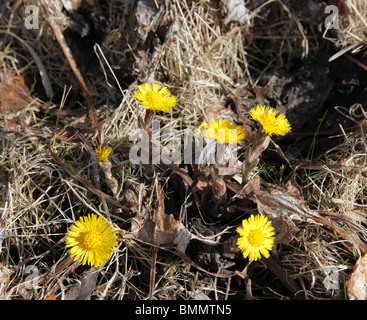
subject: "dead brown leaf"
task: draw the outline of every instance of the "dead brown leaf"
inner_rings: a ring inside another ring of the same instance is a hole
[[[265,214],[270,217],[275,218],[281,216],[287,216],[292,219],[303,220],[308,219],[311,217],[321,217],[316,211],[312,211],[305,202],[302,191],[296,181],[293,175],[288,181],[283,188],[269,188],[265,190],[261,190],[260,185],[260,178],[255,178],[250,181],[241,192],[242,195],[246,195],[246,197],[258,204],[259,212]]]
[[[157,183],[156,185],[157,195],[157,207],[152,212],[152,214],[147,217],[139,211],[137,215],[132,221],[131,231],[135,237],[142,241],[158,246],[176,247],[180,252],[184,253],[188,244],[191,239],[191,233],[183,226],[181,222],[176,220],[172,214],[166,214],[164,204],[164,194],[161,186]]]
[[[336,5],[338,9],[338,14],[340,14],[342,16],[347,16],[351,13],[350,12],[347,5],[346,6],[345,0],[330,0],[329,3],[329,4],[334,5]]]
[[[347,294],[350,300],[367,300],[367,254],[365,254],[360,260],[354,270],[350,278],[346,281]]]
[[[14,129],[18,122],[18,112],[22,110],[27,107],[28,108],[32,107],[38,109],[41,105],[36,101],[32,102],[33,99],[30,94],[31,91],[25,83],[24,78],[20,76],[0,72],[0,124],[4,126],[7,129]]]
[[[167,248],[174,248],[181,254],[185,254],[186,248],[189,243],[193,238],[209,245],[218,245],[219,238],[214,240],[203,237],[199,234],[197,235],[192,233],[179,221],[174,218],[173,214],[167,214],[165,211],[163,188],[156,182],[157,202],[157,207],[150,211],[145,215],[141,212],[138,211],[136,217],[132,220],[131,231],[132,235],[139,240],[156,246],[161,246]]]
[[[270,218],[277,233],[276,242],[279,243],[287,243],[292,239],[299,229],[293,221],[295,219],[299,221],[308,219],[313,215],[318,215],[317,212],[312,212],[306,204],[305,204],[302,193],[299,187],[296,183],[294,179],[289,180],[283,188],[270,188],[265,190],[261,190],[260,183],[260,178],[252,178],[241,191],[240,196],[243,198],[251,200],[257,204],[258,212]]]
[[[92,269],[87,270],[84,275],[80,283],[76,286],[71,288],[67,294],[65,296],[65,300],[90,300],[90,297],[96,285],[97,278],[98,274],[99,274],[95,268],[90,268]]]

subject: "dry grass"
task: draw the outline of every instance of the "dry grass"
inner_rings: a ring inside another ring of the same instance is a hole
[[[79,139],[78,130],[66,131],[65,139],[53,139],[53,133],[75,120],[78,116],[62,117],[26,108],[18,113],[19,121],[17,127],[1,131],[0,140],[0,284],[0,299],[44,299],[51,294],[60,299],[81,279],[86,268],[70,264],[64,245],[66,228],[81,215],[92,212],[111,217],[121,239],[128,233],[133,213],[127,210],[110,207],[75,177],[71,176],[51,159],[48,147],[76,173],[94,183],[96,187],[108,193],[108,189],[93,157],[93,149],[97,143],[94,132],[81,127],[85,139]],[[165,126],[184,131],[215,115],[207,112],[223,105],[234,89],[254,87],[263,73],[281,66],[290,59],[311,56],[317,51],[319,41],[310,7],[294,5],[292,1],[253,1],[258,9],[252,8],[252,26],[243,29],[234,23],[223,26],[220,12],[211,1],[175,1],[172,14],[176,20],[178,33],[164,45],[159,54],[155,70],[149,81],[163,82],[176,95],[179,102],[171,117],[157,117]],[[367,177],[365,169],[367,153],[366,135],[361,129],[342,136],[342,142],[317,160],[329,165],[305,173],[298,171],[308,204],[318,211],[338,215],[333,218],[351,238],[342,239],[324,226],[306,221],[299,223],[297,236],[287,245],[281,246],[277,252],[280,263],[300,283],[306,299],[324,299],[344,294],[344,282],[361,254],[356,247],[352,252],[343,245],[349,241],[354,247],[353,238],[366,244],[366,193]],[[138,207],[144,212],[152,210],[155,201],[153,187],[145,182],[142,167],[130,165],[121,149],[130,132],[137,127],[137,115],[143,111],[131,97],[131,89],[119,90],[114,82],[110,88],[106,81],[97,81],[92,77],[87,79],[88,86],[94,94],[94,103],[98,108],[97,115],[103,129],[102,138],[113,146],[114,174],[120,184],[115,199],[122,202],[127,187],[136,186]],[[159,250],[154,295],[155,299],[243,299],[249,296],[247,283],[243,278],[222,279],[188,266],[181,258],[169,251]],[[100,269],[97,282],[92,299],[148,299],[152,247],[126,238],[115,251],[110,261]],[[16,1],[10,10],[3,7],[0,14],[1,30],[11,30],[33,48],[46,68],[54,91],[64,98],[65,104],[77,94],[78,84],[61,51],[46,20],[40,17],[40,30],[27,30],[23,27],[25,6],[35,1]],[[3,72],[34,77],[39,73],[38,67],[29,57],[29,52],[15,39],[0,36],[0,61]],[[348,28],[345,23],[339,35],[346,44],[351,39],[362,40],[366,19],[356,13],[348,16]],[[125,9],[130,5],[128,1],[107,1],[108,5],[102,8],[110,23],[110,30],[117,33],[121,26],[121,17]],[[252,292],[254,298],[288,298],[286,294],[265,293],[256,284],[256,276],[267,272],[263,265],[259,264],[248,274],[254,278]],[[340,279],[337,288],[328,291],[324,283],[328,269],[337,270]],[[42,1],[49,6],[61,27],[66,18],[60,9],[60,1]],[[167,185],[172,175],[166,168],[158,168]],[[366,12],[354,9],[363,5],[363,1],[352,0],[353,12]],[[38,276],[38,286],[35,290],[30,282],[32,274]],[[246,265],[238,258],[236,269],[240,272]],[[26,268],[36,266],[37,274]],[[69,96],[66,93],[69,87],[74,87]],[[57,110],[61,105],[50,105]],[[356,119],[358,124],[367,119]]]
[[[367,19],[363,13],[367,10],[367,6],[366,2],[353,0],[347,2],[348,7],[348,11],[346,13],[343,9],[339,14],[340,17],[338,25],[340,29],[335,40],[336,45],[341,47],[345,47],[355,43],[364,41],[366,37],[365,29],[367,26]]]

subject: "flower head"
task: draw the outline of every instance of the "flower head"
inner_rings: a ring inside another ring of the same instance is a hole
[[[107,162],[108,155],[112,152],[112,149],[109,147],[104,147],[102,148],[100,144],[99,147],[95,149],[96,157],[96,159],[101,167],[103,164],[103,162]]]
[[[115,235],[113,227],[108,223],[106,219],[95,214],[89,214],[88,216],[82,217],[70,227],[66,237],[66,247],[69,247],[69,254],[84,265],[87,264],[97,267],[105,263],[108,259],[113,251],[113,247],[117,245],[117,236]]]
[[[275,135],[273,134],[279,135],[283,135],[291,131],[291,127],[289,122],[284,114],[277,115],[278,111],[272,108],[263,106],[257,106],[256,108],[252,108],[249,113],[252,118],[257,121],[261,124],[264,131],[270,136]]]
[[[274,242],[274,237],[275,233],[270,221],[265,216],[261,215],[256,215],[258,216],[251,215],[249,219],[242,220],[242,228],[237,228],[236,232],[238,232],[240,236],[237,241],[237,244],[240,250],[242,250],[244,258],[250,257],[249,258],[250,261],[255,261],[261,258],[261,253],[266,259],[270,255],[268,251],[272,249]]]
[[[167,87],[162,87],[154,82],[152,89],[148,83],[143,84],[138,86],[138,91],[133,92],[132,96],[140,101],[141,104],[145,106],[146,109],[155,110],[160,110],[166,112],[171,112],[171,108],[176,105],[177,101],[175,96],[170,94],[171,93]]]
[[[209,138],[215,139],[221,144],[225,143],[226,144],[233,144],[243,142],[241,141],[245,139],[245,135],[241,127],[227,120],[223,120],[216,121],[218,120],[212,120],[208,125],[205,121],[200,125],[198,129],[199,134],[203,128],[204,132],[204,135]]]

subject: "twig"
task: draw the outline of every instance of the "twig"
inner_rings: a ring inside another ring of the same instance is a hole
[[[149,300],[153,300],[154,293],[155,281],[156,265],[157,255],[159,248],[157,247],[153,247],[152,259],[150,273],[150,279],[149,296]]]
[[[358,124],[359,125],[352,126],[345,128],[341,129],[343,128],[338,127],[334,129],[324,131],[310,132],[299,132],[289,133],[288,136],[302,137],[319,135],[327,136],[336,134],[343,133],[343,131],[352,131],[360,128],[364,128],[367,127],[367,122],[363,121]]]
[[[346,54],[345,57],[347,59],[353,63],[354,63],[365,71],[367,71],[367,66],[356,59],[350,55],[348,54]]]
[[[191,265],[195,268],[209,275],[221,278],[229,278],[236,274],[235,272],[231,272],[227,274],[211,272],[201,267],[194,262],[184,253],[174,248],[162,245],[158,245],[148,242],[142,240],[138,238],[131,233],[124,233],[126,234],[122,234],[122,239],[125,240],[133,240],[141,243],[147,245],[161,249],[172,253],[178,256],[184,260],[187,263]]]
[[[52,98],[54,94],[53,91],[51,83],[47,74],[47,72],[41,60],[31,46],[28,44],[21,38],[17,35],[9,31],[0,30],[0,34],[10,35],[11,36],[16,39],[29,51],[33,58],[39,70],[40,75],[41,77],[41,81],[43,85],[46,94],[48,98]]]
[[[53,161],[59,165],[70,175],[82,183],[93,193],[102,199],[104,199],[109,203],[117,207],[124,208],[125,208],[125,206],[107,194],[102,191],[98,189],[88,180],[76,173],[71,169],[58,157],[52,152],[51,147],[49,144],[49,152]],[[124,221],[124,220],[119,217],[113,215],[108,213],[108,215],[109,215],[117,219]]]
[[[300,292],[302,292],[301,288],[298,285],[291,277],[287,272],[288,271],[281,266],[270,256],[270,257],[261,260],[278,278],[292,293],[294,295],[295,295]]]
[[[101,127],[97,118],[95,112],[92,99],[92,95],[86,84],[82,75],[74,59],[70,49],[67,44],[65,39],[60,29],[55,20],[51,19],[50,18],[47,10],[43,4],[41,0],[40,0],[40,4],[45,16],[48,20],[59,44],[67,60],[77,79],[77,80],[81,87],[82,91],[87,103],[89,110],[89,114],[92,121],[92,125],[97,129],[98,133],[97,140],[98,138],[98,144],[101,144]]]

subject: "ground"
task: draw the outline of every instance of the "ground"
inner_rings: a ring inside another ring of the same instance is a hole
[[[367,293],[356,290],[367,282],[364,258],[367,251],[366,155],[367,51],[366,47],[367,7],[363,0],[316,1],[205,1],[175,0],[155,1],[13,0],[0,4],[0,188],[1,202],[0,232],[0,298],[5,299],[66,299],[157,300],[365,299]],[[284,136],[273,136],[247,181],[241,181],[241,170],[218,180],[212,167],[185,163],[148,165],[132,163],[128,153],[134,144],[130,135],[142,122],[147,112],[132,95],[138,86],[147,82],[167,87],[178,101],[170,114],[158,111],[153,116],[162,129],[173,128],[182,136],[196,130],[203,121],[227,119],[242,127],[246,138],[238,150],[239,169],[245,161],[247,149],[253,145],[261,126],[247,114],[256,105],[267,105],[286,115],[293,130]],[[118,244],[107,263],[97,268],[82,265],[72,260],[65,246],[65,236],[72,223],[88,213],[100,214],[112,224],[118,236]],[[276,231],[276,239],[269,258],[251,262],[243,257],[236,245],[236,229],[252,214],[262,214],[270,219]],[[100,145],[112,147],[107,169],[100,166],[95,159],[95,148]]]

